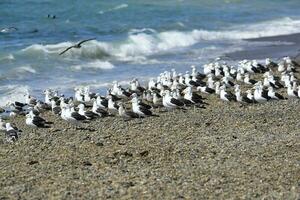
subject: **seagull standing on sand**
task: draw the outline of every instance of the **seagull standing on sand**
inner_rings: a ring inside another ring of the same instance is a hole
[[[150,110],[145,107],[141,105],[140,106],[137,98],[138,97],[133,97],[131,101],[132,103],[132,111],[137,114],[140,116],[138,117],[153,116],[153,114]]]
[[[132,111],[126,111],[126,110],[123,105],[124,104],[120,102],[118,103],[119,107],[118,112],[119,112],[119,116],[121,116],[122,117],[124,121],[126,121],[130,120],[134,118],[140,118],[140,116],[136,113]]]
[[[88,39],[81,41],[78,43],[74,45],[67,48],[58,55],[60,55],[64,54],[64,53],[73,48],[77,48],[77,49],[81,48],[82,44],[89,41],[97,39],[95,38],[91,38],[89,39]]]
[[[246,93],[247,94],[246,97],[248,99],[252,102],[250,103],[257,103],[255,100],[251,90],[247,90]]]
[[[274,87],[268,87],[268,96],[272,98],[270,99],[281,100],[285,99],[283,96],[278,93],[275,92],[273,88]]]
[[[184,103],[179,100],[175,99],[176,98],[171,97],[169,89],[168,91],[167,89],[163,95],[163,106],[168,109],[166,110],[171,110],[177,108],[183,108],[184,104]]]
[[[99,107],[104,109],[108,108],[108,100],[103,97],[99,96],[97,96],[96,101],[97,106],[99,106]]]
[[[99,115],[91,111],[85,111],[85,107],[84,104],[80,104],[78,105],[79,111],[77,112],[81,115],[86,117],[86,119],[90,120],[95,118],[99,116]]]
[[[6,129],[6,124],[2,119],[1,117],[0,120],[0,131],[5,131]]]
[[[197,104],[197,105],[205,103],[201,100],[203,99],[202,96],[201,96],[196,93],[194,93],[192,92],[192,88],[190,87],[188,87],[183,91],[184,95],[184,99],[185,99],[193,103],[193,104]]]
[[[114,113],[118,112],[119,106],[118,107],[117,103],[114,102],[111,95],[108,95],[108,110],[113,113]]]
[[[250,75],[247,73],[246,72],[244,79],[244,83],[249,85],[253,85],[257,83],[257,81],[253,79],[250,79]]]
[[[10,143],[17,141],[19,137],[19,134],[21,131],[13,127],[12,127],[10,123],[6,123],[6,132],[5,130],[6,141]]]
[[[261,82],[259,82],[259,84],[255,86],[254,97],[254,98],[257,102],[262,103],[267,101],[271,99],[272,98],[268,96],[268,92],[262,89]]]
[[[59,115],[60,114],[62,109],[60,109],[62,108],[58,105],[57,104],[53,98],[51,101],[51,107],[52,111],[55,115]]]
[[[236,101],[236,96],[234,95],[230,92],[225,91],[225,85],[224,85],[220,87],[220,96],[221,100],[228,101]]]
[[[202,93],[211,94],[215,93],[216,91],[213,89],[207,86],[201,87],[202,86],[198,86],[197,89],[197,91],[201,91]]]
[[[64,119],[69,122],[75,125],[80,125],[81,120],[82,121],[85,121],[87,118],[85,116],[81,115],[73,109],[75,108],[73,107],[71,108],[65,108],[65,114]]]
[[[92,110],[92,112],[101,117],[103,117],[108,116],[108,112],[100,107],[95,100],[93,103]]]
[[[278,64],[272,61],[271,60],[270,58],[266,58],[265,63],[266,64],[266,68],[277,68],[278,66]]]
[[[27,114],[26,117],[26,122],[25,120],[26,125],[36,128],[44,128],[48,126],[45,126],[45,120],[41,119],[43,118],[32,116],[31,114]]]
[[[298,97],[298,93],[294,90],[293,91],[292,85],[288,85],[287,89],[287,93],[290,98],[297,98]]]

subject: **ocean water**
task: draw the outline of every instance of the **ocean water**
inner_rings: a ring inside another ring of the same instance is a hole
[[[150,77],[156,77],[159,73],[173,68],[184,73],[192,65],[196,65],[199,70],[203,64],[227,53],[241,50],[252,45],[263,45],[242,40],[244,39],[295,33],[300,32],[300,0],[209,0],[154,0],[100,1],[88,0],[84,1],[76,0],[0,0],[0,107],[9,99],[22,101],[24,94],[28,91],[38,97],[42,97],[42,91],[47,88],[53,88],[71,95],[75,86],[82,85],[90,85],[93,91],[104,91],[115,79],[124,84],[135,76],[143,82]],[[84,44],[81,49],[72,49],[60,57],[59,52],[79,41],[88,38],[97,38]],[[48,18],[48,14],[55,15],[56,19]],[[17,30],[7,28],[16,26]],[[278,43],[274,45],[286,45]]]

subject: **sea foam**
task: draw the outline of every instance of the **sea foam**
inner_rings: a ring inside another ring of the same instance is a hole
[[[122,4],[118,5],[112,8],[106,10],[102,10],[97,13],[102,14],[113,11],[123,9],[128,7],[128,4]]]
[[[2,94],[0,97],[0,107],[5,107],[9,100],[10,101],[14,101],[25,102],[25,98],[24,96],[29,93],[29,88],[28,86],[20,85],[6,85],[0,87],[0,93]]]
[[[79,71],[87,69],[100,70],[106,69],[110,69],[114,68],[114,65],[107,61],[103,61],[97,60],[98,61],[88,62],[90,63],[85,63],[81,65],[74,65],[70,67],[72,69],[70,70]]]

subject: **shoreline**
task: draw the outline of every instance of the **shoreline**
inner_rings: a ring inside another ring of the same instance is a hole
[[[250,39],[246,39],[243,41],[253,42],[257,42],[262,44],[261,46],[249,46],[251,47],[245,46],[248,48],[247,49],[225,54],[224,56],[225,58],[229,58],[233,60],[250,59],[264,59],[268,57],[275,59],[277,59],[288,55],[291,57],[295,57],[300,54],[299,53],[300,47],[299,49],[300,43],[300,33],[295,33],[297,34],[281,35],[277,36],[263,37]],[[263,45],[263,43],[264,42],[279,42],[284,44],[269,44]]]

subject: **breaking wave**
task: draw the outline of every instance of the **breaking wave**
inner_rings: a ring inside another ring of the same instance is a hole
[[[98,60],[93,62],[87,63],[85,63],[81,65],[74,65],[70,67],[72,69],[70,70],[79,71],[87,69],[99,70],[104,69],[110,69],[114,68],[114,65],[107,61],[102,61]]]
[[[64,54],[63,57],[73,57],[94,59],[126,61],[135,60],[138,58],[142,59],[148,56],[167,52],[174,49],[192,46],[202,41],[224,40],[228,41],[263,37],[297,33],[300,29],[300,20],[294,20],[290,18],[281,18],[280,20],[276,20],[258,23],[256,24],[235,26],[225,30],[219,31],[195,30],[183,32],[184,31],[172,31],[158,32],[152,29],[147,28],[141,29],[134,29],[129,32],[128,36],[124,41],[112,42],[91,41],[85,44],[79,49],[72,49]],[[58,56],[59,53],[69,46],[76,43],[64,42],[63,43],[44,45],[35,44],[24,49],[23,52],[34,55],[54,55]]]
[[[97,13],[102,14],[113,11],[123,9],[128,7],[128,4],[122,4],[118,5],[110,9],[98,11],[100,12]]]

